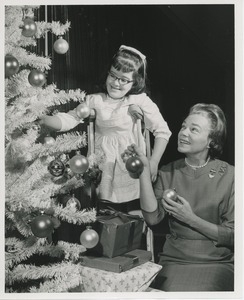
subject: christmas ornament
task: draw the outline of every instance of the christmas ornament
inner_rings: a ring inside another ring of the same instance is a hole
[[[55,212],[54,208],[52,207],[50,207],[44,210],[44,214],[50,216],[51,220],[53,224],[54,229],[58,228],[61,224],[61,223],[58,218],[57,218],[53,216]]]
[[[97,244],[99,240],[99,237],[96,231],[92,229],[91,230],[91,226],[87,226],[86,228],[87,229],[83,231],[80,236],[80,241],[82,245],[86,248],[91,249],[89,248],[94,248]]]
[[[5,58],[5,76],[6,78],[11,76],[17,73],[19,69],[19,63],[18,61],[14,56],[10,55],[6,55]]]
[[[80,103],[76,108],[76,113],[79,118],[83,119],[87,118],[90,114],[90,109],[87,105],[86,103]]]
[[[50,235],[53,231],[54,227],[53,223],[51,219],[48,215],[43,214],[41,215],[36,217],[31,223],[31,229],[33,233],[36,237],[38,237],[42,238],[50,236]]]
[[[129,157],[126,161],[125,165],[128,172],[134,174],[140,175],[142,172],[144,168],[143,164],[140,158],[136,156],[131,156],[133,157]]]
[[[69,47],[69,46],[68,42],[64,39],[62,38],[64,37],[59,37],[55,42],[53,46],[54,49],[56,53],[60,54],[64,54],[68,51]]]
[[[89,165],[88,159],[85,156],[81,155],[77,150],[77,154],[70,159],[69,163],[71,170],[75,173],[82,174],[88,169]]]
[[[166,197],[174,201],[177,201],[177,197],[178,199],[176,191],[172,189],[166,189],[163,194],[163,197]]]
[[[81,205],[79,200],[72,195],[68,200],[66,203],[66,207],[71,208],[76,208],[76,210],[80,210],[81,209]]]
[[[46,145],[51,145],[55,143],[55,139],[52,137],[48,135],[49,136],[45,136],[43,140],[43,144]]]
[[[22,35],[26,37],[30,37],[34,36],[37,30],[37,28],[36,23],[33,21],[34,20],[28,17],[27,16],[24,20],[24,23],[22,31]]]
[[[29,83],[33,86],[37,87],[41,87],[45,84],[46,80],[46,76],[45,75],[42,71],[38,70],[32,70],[29,74],[28,79]]]
[[[58,159],[53,159],[55,160],[51,161],[48,167],[48,169],[51,174],[52,175],[56,177],[58,177],[62,175],[63,175],[65,168],[64,164]]]

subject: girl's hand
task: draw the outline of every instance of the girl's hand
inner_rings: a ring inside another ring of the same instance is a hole
[[[157,177],[158,167],[158,163],[156,161],[152,160],[150,160],[150,166],[151,178],[152,182],[155,182]]]
[[[178,200],[178,201],[171,200],[171,199],[165,196],[166,197],[162,199],[162,203],[165,210],[167,212],[174,217],[180,221],[185,223],[186,224],[190,224],[193,219],[195,215],[193,212],[191,207],[188,201],[182,197],[178,195],[177,194]]]
[[[126,147],[128,148],[121,154],[121,156],[124,162],[130,157],[135,155],[139,157],[141,160],[144,166],[145,167],[149,167],[149,162],[147,158],[139,147],[134,144],[129,145],[131,146]]]

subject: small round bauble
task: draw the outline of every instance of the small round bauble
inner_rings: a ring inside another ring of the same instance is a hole
[[[74,195],[70,197],[66,203],[66,207],[68,208],[72,208],[70,209],[75,208],[76,210],[80,210],[81,209],[81,205],[79,200],[78,199],[74,197]]]
[[[56,177],[58,177],[64,174],[65,167],[63,163],[61,163],[63,162],[57,159],[53,159],[55,160],[51,161],[48,167],[48,169],[51,174],[52,175]]]
[[[19,69],[19,63],[18,61],[14,56],[10,55],[6,55],[5,58],[5,76],[6,78],[11,76],[17,73]]]
[[[73,172],[75,173],[82,174],[87,170],[89,166],[89,162],[87,158],[84,156],[80,154],[77,154],[71,158],[69,162],[70,167]]]
[[[89,249],[93,248],[98,244],[99,240],[99,238],[98,233],[89,226],[87,226],[86,230],[83,231],[80,236],[80,242],[84,247]]]
[[[45,75],[42,71],[38,70],[32,70],[29,74],[28,76],[28,80],[31,85],[35,87],[42,87],[46,82],[46,77]]]
[[[24,20],[24,23],[22,31],[22,35],[26,37],[30,37],[34,36],[37,30],[37,28],[36,23],[33,21],[34,20],[28,17],[27,16]]]
[[[55,143],[55,139],[53,137],[49,136],[45,136],[43,140],[43,144],[46,145],[53,145]]]
[[[43,214],[34,218],[34,219],[31,223],[31,229],[33,233],[36,237],[38,237],[42,238],[50,236],[50,235],[53,231],[54,227],[53,223],[51,219],[52,218],[47,215]]]
[[[64,37],[59,37],[55,42],[53,46],[54,49],[56,53],[60,54],[64,54],[68,51],[69,47],[69,46],[68,42],[64,39],[62,38]]]
[[[90,109],[87,105],[86,103],[80,103],[76,108],[76,113],[79,118],[83,119],[87,118],[90,114]]]
[[[163,193],[163,197],[166,197],[174,201],[177,201],[177,194],[175,190],[171,189],[166,189]]]
[[[133,157],[129,157],[126,161],[125,165],[128,172],[134,174],[135,172],[138,176],[139,175],[143,172],[144,166],[140,158],[136,156],[131,156]]]

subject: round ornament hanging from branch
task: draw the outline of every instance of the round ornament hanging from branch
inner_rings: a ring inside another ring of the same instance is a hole
[[[61,36],[55,41],[55,42],[53,46],[54,49],[56,53],[61,54],[65,54],[69,49],[69,45],[67,41]]]
[[[75,156],[72,157],[69,162],[70,169],[75,173],[80,174],[82,174],[86,172],[89,166],[89,162],[87,158],[85,156],[81,155],[79,151],[77,151]]]
[[[64,174],[65,167],[63,163],[60,159],[53,159],[55,160],[51,161],[48,167],[48,169],[51,175],[56,176],[54,177],[58,177]]]
[[[84,247],[89,249],[93,248],[98,244],[99,240],[99,236],[97,232],[90,227],[92,226],[87,226],[85,230],[81,233],[80,238],[80,242]]]
[[[5,57],[5,78],[9,77],[17,73],[19,69],[19,63],[17,59],[13,56],[9,54],[8,53]]]
[[[34,36],[37,30],[37,27],[35,22],[30,17],[26,17],[24,20],[24,24],[22,28],[22,35],[26,37],[30,37]]]
[[[52,221],[51,217],[45,214],[42,214],[36,217],[35,217],[31,223],[31,230],[33,234],[37,237],[42,238],[50,236],[54,229],[54,225]]]
[[[34,69],[35,70],[33,70],[29,73],[28,80],[31,85],[35,87],[42,87],[46,82],[46,77],[44,73],[42,71]]]

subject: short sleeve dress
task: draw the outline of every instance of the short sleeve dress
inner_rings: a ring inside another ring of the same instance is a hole
[[[155,188],[155,194],[159,203],[158,208],[155,212],[149,213],[143,211],[144,218],[151,224],[156,223],[163,219],[166,214],[161,204],[161,200],[164,189],[175,188],[178,194],[185,198],[189,202],[194,213],[201,218],[218,226],[218,241],[213,241],[184,223],[179,221],[172,216],[168,216],[170,232],[167,236],[161,253],[159,262],[163,267],[156,281],[156,287],[166,291],[233,291],[234,283],[234,184],[234,167],[225,162],[217,159],[211,160],[206,167],[195,170],[185,164],[184,160],[180,159],[163,167],[159,172],[159,176]]]
[[[110,201],[114,203],[124,203],[139,198],[139,180],[131,178],[128,173],[122,160],[121,155],[128,146],[133,143],[137,143],[139,139],[137,129],[137,124],[128,111],[129,106],[134,104],[140,107],[143,112],[145,127],[149,129],[153,134],[155,138],[163,138],[168,141],[171,133],[166,122],[162,116],[157,106],[145,93],[137,95],[130,95],[122,100],[115,100],[102,93],[87,96],[86,101],[89,107],[95,109],[96,113],[95,128],[95,153],[104,155],[105,159],[100,166],[102,170],[102,177],[101,182],[98,188],[98,195],[99,199]],[[80,121],[74,110],[67,113],[59,113],[56,115],[60,118],[62,125],[61,131],[66,131],[78,125]],[[144,150],[145,152],[145,143]]]

